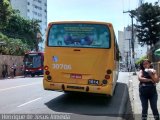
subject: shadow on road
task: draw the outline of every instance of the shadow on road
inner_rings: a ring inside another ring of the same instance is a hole
[[[124,117],[127,119],[128,119],[132,120],[133,116],[132,115],[132,110],[131,103],[129,97],[128,87],[126,84],[122,83],[117,83],[114,96],[111,98],[109,98],[98,96],[87,94],[78,93],[76,94],[64,94],[56,98],[51,100],[44,104],[48,107],[48,108],[54,111],[58,112],[62,112],[79,114],[84,115],[103,116],[114,116],[112,117],[119,116]]]

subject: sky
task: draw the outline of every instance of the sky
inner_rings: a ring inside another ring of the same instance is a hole
[[[129,15],[129,13],[123,13],[123,11],[126,11],[133,10],[138,7],[139,3],[139,0],[95,0],[47,0],[47,22],[59,21],[72,20],[70,21],[79,20],[85,20],[109,22],[112,23],[117,37],[118,31],[123,31],[124,27],[125,27],[131,24],[131,19]],[[142,0],[145,2],[154,3],[158,1],[159,0]]]

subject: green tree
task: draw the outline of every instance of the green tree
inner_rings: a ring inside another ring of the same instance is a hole
[[[157,4],[153,5],[151,4],[153,3],[145,3],[143,4],[135,10],[131,11],[131,14],[134,15],[138,22],[138,24],[134,26],[136,26],[137,33],[137,37],[140,45],[143,46],[145,44],[152,46],[156,44],[159,39],[160,33],[160,8]]]
[[[13,41],[13,42],[19,44],[16,41],[17,39],[26,44],[30,47],[31,50],[35,50],[38,51],[38,45],[40,41],[41,38],[38,38],[37,40],[37,33],[41,33],[40,30],[40,22],[42,21],[36,20],[29,20],[22,17],[20,15],[18,10],[13,10],[10,4],[9,0],[0,0],[0,31],[4,34],[6,35],[10,38],[14,38]]]
[[[1,54],[10,55],[24,55],[26,51],[29,51],[30,49],[30,48],[27,44],[23,43],[21,39],[19,39],[9,38],[1,33],[0,34],[0,42],[2,42],[5,44],[2,46],[0,46],[0,52]]]
[[[12,10],[9,0],[0,0],[0,30],[3,30],[4,29],[6,24],[7,24],[11,14],[12,14],[13,11]]]
[[[39,26],[40,21],[36,20],[27,20],[22,17],[18,14],[12,14],[10,20],[9,18],[9,23],[5,26],[7,26],[4,32],[3,33],[10,37],[14,38],[18,39],[16,38],[22,39],[23,42],[28,44],[32,50],[37,48],[37,36],[36,38],[37,33],[40,33],[40,24]]]
[[[33,19],[32,19],[29,27],[30,31],[30,35],[32,36],[35,49],[36,51],[40,50],[38,49],[39,47],[38,46],[39,42],[41,42],[41,40],[39,39],[42,39],[37,37],[39,36],[37,36],[39,32],[41,35],[40,28],[40,24],[39,24],[41,21]]]

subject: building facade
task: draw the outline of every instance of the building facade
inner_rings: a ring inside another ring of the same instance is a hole
[[[20,15],[25,18],[28,19],[33,20],[31,19],[36,19],[41,21],[40,24],[40,29],[43,41],[43,42],[39,44],[39,48],[42,52],[43,51],[45,40],[45,36],[47,25],[47,0],[10,0],[12,7],[12,8],[20,11]]]
[[[124,31],[118,31],[118,42],[120,51],[122,58],[121,64],[124,66],[126,67],[124,68],[129,68],[127,67],[131,68],[138,59],[146,55],[147,55],[147,47],[145,44],[143,47],[138,44],[138,41],[135,34],[134,35],[134,53],[132,50],[131,39],[132,39],[131,35],[132,37],[132,31],[130,26],[127,27],[126,28],[125,26]],[[134,55],[134,60],[133,57],[133,53]]]

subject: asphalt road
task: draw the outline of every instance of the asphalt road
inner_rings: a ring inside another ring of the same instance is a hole
[[[132,119],[132,112],[131,103],[129,97],[128,83],[129,79],[128,73],[119,73],[119,80],[118,80],[114,96],[111,98],[107,98],[99,96],[78,93],[76,94],[66,94],[62,92],[52,91],[47,91],[43,89],[43,86],[42,81],[43,77],[27,78],[18,77],[13,79],[10,79],[0,80],[0,109],[1,117],[6,118],[5,114],[29,114],[34,115],[35,120],[36,118],[43,119],[41,118],[46,119],[48,118],[48,114],[53,115],[52,119],[61,119],[82,120],[108,120]],[[55,118],[55,116],[56,115],[62,115],[66,117],[62,118],[64,117]],[[35,116],[35,115],[39,115],[40,116]],[[42,116],[39,114],[43,114]],[[29,116],[32,118],[33,116]]]

